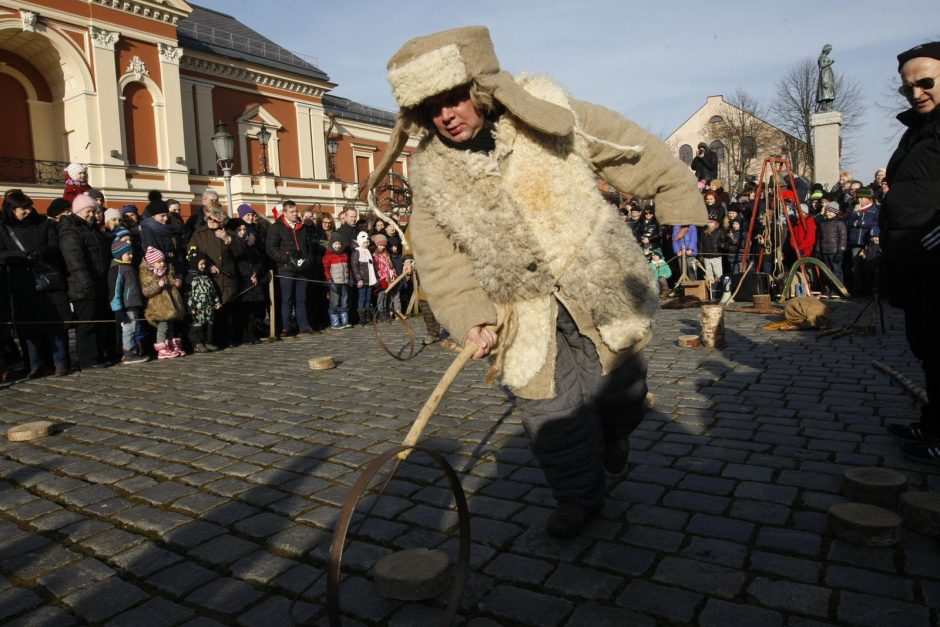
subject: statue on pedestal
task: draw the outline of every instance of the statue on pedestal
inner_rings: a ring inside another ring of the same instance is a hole
[[[836,94],[834,73],[832,67],[834,61],[828,56],[832,49],[831,44],[827,44],[823,47],[817,63],[819,70],[816,99],[818,112],[828,112],[833,110],[833,104]]]

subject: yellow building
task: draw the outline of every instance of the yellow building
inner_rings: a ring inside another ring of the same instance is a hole
[[[4,145],[0,152],[0,186],[5,190],[17,186],[33,198],[41,210],[62,193],[65,167],[72,161],[87,164],[90,185],[103,191],[111,207],[129,203],[144,207],[148,190],[157,189],[181,202],[186,213],[207,187],[217,189],[226,205],[249,203],[260,211],[286,198],[332,210],[347,204],[363,205],[358,189],[385,150],[395,115],[330,94],[337,84],[313,61],[292,53],[228,15],[179,0],[40,0],[22,3],[0,0],[0,107],[6,129]],[[212,141],[219,121],[234,138],[230,203],[226,202],[223,180]],[[408,153],[401,155],[393,170],[407,176]]]

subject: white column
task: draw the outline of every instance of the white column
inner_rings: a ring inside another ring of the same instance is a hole
[[[195,170],[197,172],[200,170],[196,115],[193,98],[193,92],[194,86],[193,82],[185,79],[181,81],[181,99],[182,113],[186,168]]]
[[[172,190],[188,190],[188,168],[186,160],[186,137],[183,113],[183,93],[181,87],[179,69],[179,60],[183,52],[182,48],[159,44],[160,66],[164,100],[163,118],[164,122],[163,139],[165,160],[161,165],[167,172],[167,189]]]
[[[194,83],[196,107],[196,120],[198,127],[198,143],[200,160],[199,172],[203,174],[217,170],[216,157],[211,139],[215,132],[214,128],[215,124],[212,97],[213,86],[208,83]]]
[[[325,132],[327,128],[326,116],[322,107],[311,107],[310,112],[311,140],[312,145],[313,165],[313,178],[320,180],[327,180],[328,170],[326,152]]]
[[[814,133],[813,151],[814,155],[814,181],[822,183],[827,190],[838,181],[840,169],[840,129],[843,119],[841,113],[836,111],[817,113],[810,118]]]
[[[300,178],[313,178],[314,174],[312,133],[310,114],[311,116],[310,106],[303,103],[295,102],[297,125],[298,147],[299,154],[300,174]]]
[[[97,172],[89,172],[89,179],[94,187],[109,188],[126,188],[127,180],[123,169],[126,164],[126,156],[123,151],[122,105],[121,95],[118,91],[118,79],[116,67],[114,47],[120,37],[120,33],[101,29],[94,26],[90,28],[97,94],[97,137],[93,147],[93,161],[112,167],[104,168]]]

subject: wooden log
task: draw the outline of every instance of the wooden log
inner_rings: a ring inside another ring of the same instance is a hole
[[[7,430],[6,434],[8,441],[27,441],[36,439],[50,435],[54,426],[53,422],[46,420],[39,420],[25,423],[11,427]]]
[[[856,544],[867,546],[886,547],[895,545],[898,541],[901,524],[901,517],[892,511],[873,505],[858,503],[844,502],[832,505],[827,512],[827,525],[829,532],[843,540]]]
[[[309,359],[308,363],[311,370],[323,370],[335,368],[335,359],[331,356],[322,356],[320,357],[316,357]]]
[[[767,309],[771,308],[771,296],[767,294],[754,294],[752,297],[753,308],[758,309]]]
[[[723,306],[716,304],[711,304],[707,305],[703,305],[700,310],[702,329],[702,344],[707,347],[712,348],[719,348],[724,346],[724,335]]]
[[[678,346],[686,348],[695,348],[701,346],[701,338],[696,335],[679,335],[677,341]]]
[[[409,601],[416,601],[434,598],[445,591],[450,583],[448,554],[442,551],[422,548],[404,550],[389,554],[378,561],[373,568],[373,578],[378,596],[390,599]]]
[[[918,491],[913,491],[903,494],[900,498],[900,510],[905,526],[913,530],[936,539],[940,539],[940,494],[934,492]]]
[[[853,501],[893,509],[897,507],[899,498],[907,488],[908,481],[906,476],[900,473],[889,469],[876,467],[850,468],[843,473],[842,486],[842,494]]]

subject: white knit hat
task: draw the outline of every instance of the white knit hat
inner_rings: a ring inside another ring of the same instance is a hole
[[[70,178],[76,179],[79,174],[86,172],[86,168],[83,164],[75,162],[71,162],[66,169],[66,171]]]

